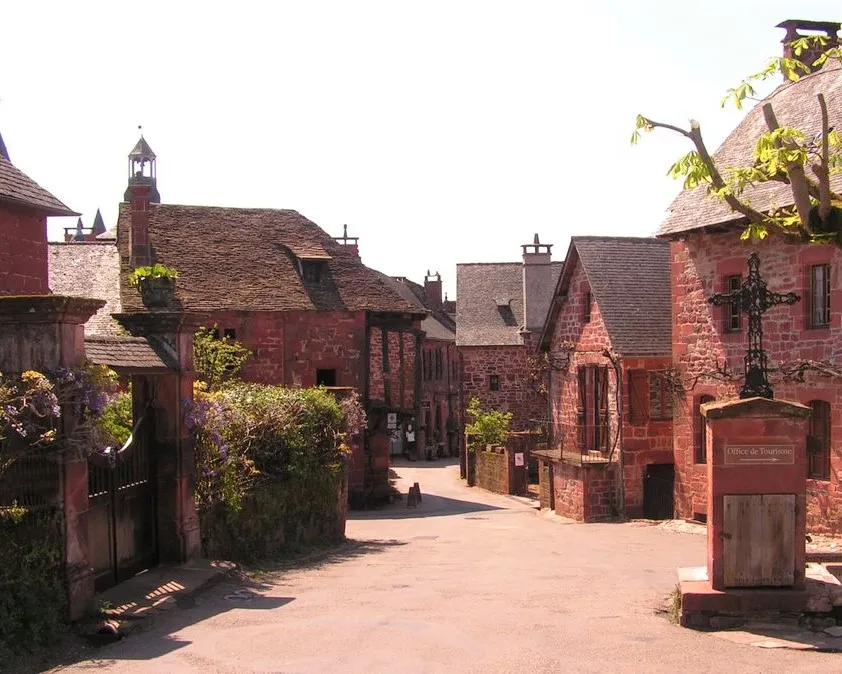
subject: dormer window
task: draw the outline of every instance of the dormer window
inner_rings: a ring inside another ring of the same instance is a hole
[[[302,260],[302,277],[305,282],[312,283],[318,283],[321,281],[322,271],[322,262],[313,260]]]

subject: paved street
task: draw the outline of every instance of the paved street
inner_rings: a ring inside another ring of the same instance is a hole
[[[66,668],[63,672],[90,672],[93,668],[124,672],[391,672],[613,672],[826,672],[842,670],[842,656],[756,648],[676,627],[656,611],[675,585],[675,567],[703,563],[704,537],[642,524],[580,525],[540,516],[529,505],[462,486],[456,464],[422,463],[396,466],[404,487],[418,480],[425,500],[415,511],[398,504],[384,511],[354,515],[346,534],[360,544],[324,563],[278,574],[254,598],[228,584],[208,591],[193,608],[179,609],[156,620],[153,628],[97,652],[101,659]]]

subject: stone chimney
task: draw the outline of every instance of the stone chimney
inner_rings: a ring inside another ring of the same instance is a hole
[[[812,65],[822,52],[831,47],[838,45],[839,40],[837,34],[842,26],[839,22],[826,22],[790,19],[782,22],[776,27],[786,29],[786,35],[782,40],[784,57],[797,59],[807,66],[811,72],[819,69]],[[791,45],[793,41],[816,34],[822,34],[829,38],[830,42],[826,47],[816,46],[803,51],[800,55],[796,55]]]
[[[434,309],[442,309],[442,284],[441,277],[438,271],[432,276],[428,269],[424,281],[424,290]]]
[[[553,291],[553,281],[551,261],[551,244],[541,244],[537,232],[532,244],[522,245],[523,255],[523,299],[525,328],[530,331],[538,331],[542,330],[548,312]]]
[[[136,184],[129,186],[127,191],[131,198],[131,225],[129,237],[130,263],[132,269],[142,266],[147,266],[151,264],[151,250],[149,240],[150,201],[152,189],[151,185]]]
[[[346,223],[343,227],[343,237],[336,237],[334,240],[341,245],[347,250],[352,253],[358,258],[360,258],[358,243],[359,239],[358,237],[348,237],[348,226]]]

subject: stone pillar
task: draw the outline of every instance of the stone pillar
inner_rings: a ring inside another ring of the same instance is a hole
[[[192,317],[175,312],[135,313],[114,315],[132,334],[145,336],[156,335],[160,342],[167,344],[177,361],[178,367],[166,373],[133,377],[137,405],[151,405],[152,428],[150,440],[155,469],[157,522],[159,558],[161,562],[181,563],[200,556],[201,546],[198,515],[195,504],[195,462],[192,435],[185,423],[185,405],[193,401],[193,336],[198,324]]]
[[[798,403],[757,398],[703,404],[700,411],[706,420],[708,469],[708,576],[714,591],[734,587],[787,587],[798,590],[804,587],[806,559],[806,441],[810,409]]]
[[[84,362],[84,324],[105,302],[100,300],[50,295],[40,296],[0,297],[0,372],[10,374],[32,369],[48,373],[62,367],[73,368]],[[93,580],[88,559],[88,467],[86,457],[64,457],[62,469],[59,473],[59,483],[55,485],[56,502],[63,509],[64,529],[63,551],[67,577],[68,608],[70,620],[81,618],[94,592]],[[64,418],[62,422],[64,429],[69,431],[75,423],[74,419]]]

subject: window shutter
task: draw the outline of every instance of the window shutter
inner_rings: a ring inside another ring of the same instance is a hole
[[[606,450],[608,447],[608,372],[607,367],[600,367],[595,370],[596,381],[594,386],[597,391],[598,409],[598,427],[599,439],[597,447]]]
[[[586,409],[587,395],[586,393],[588,368],[581,366],[578,369],[578,396],[576,413],[577,417],[577,444],[580,451],[584,450],[586,434]]]
[[[646,370],[640,369],[629,370],[629,420],[631,424],[636,425],[645,423],[647,421],[649,412],[648,407],[648,375]]]

